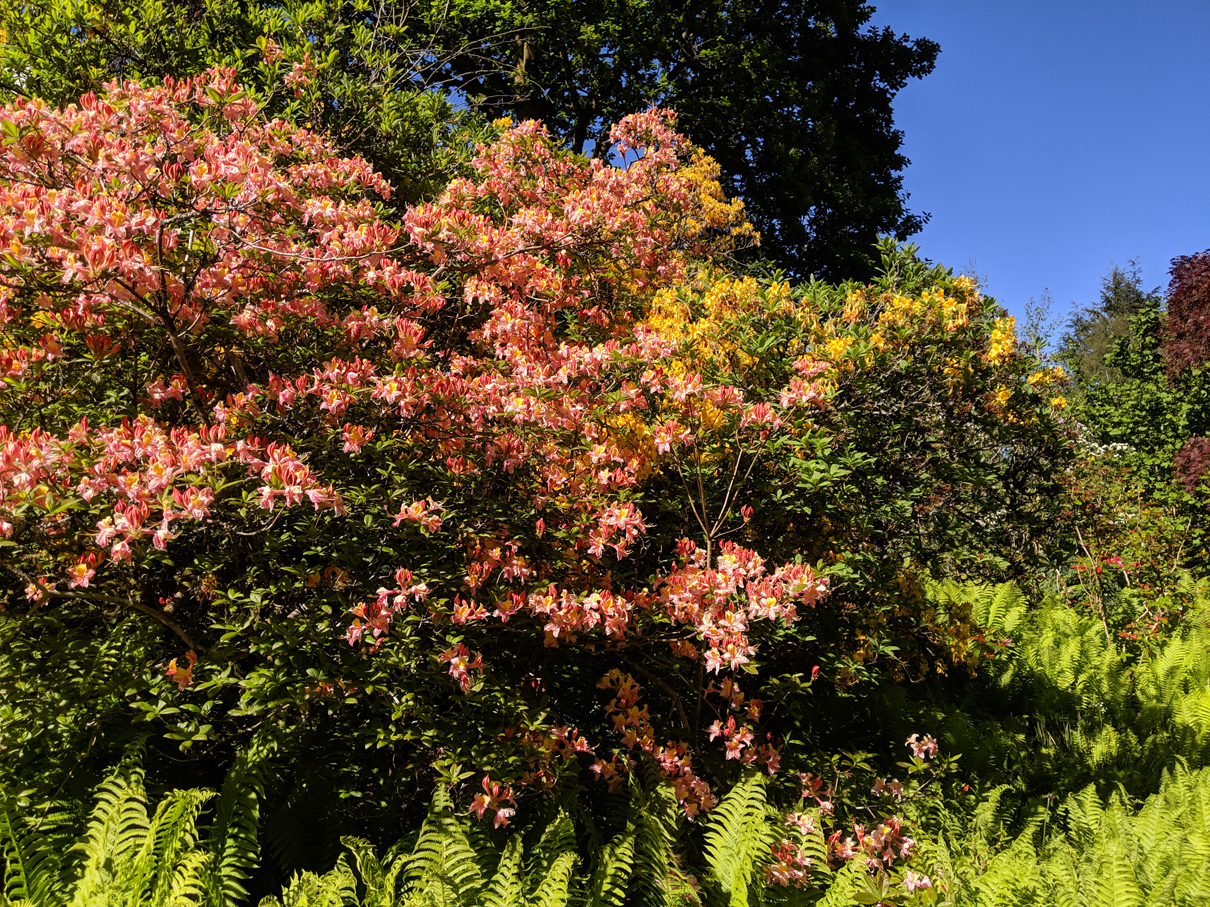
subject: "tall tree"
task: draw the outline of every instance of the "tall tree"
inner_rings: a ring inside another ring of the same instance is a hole
[[[1147,312],[1157,312],[1164,300],[1158,287],[1148,291],[1143,288],[1141,270],[1136,259],[1131,259],[1125,267],[1114,265],[1102,279],[1099,299],[1074,313],[1060,342],[1058,357],[1082,382],[1102,382],[1117,383],[1123,380],[1121,370],[1105,361],[1105,357],[1113,351],[1116,341],[1133,337],[1131,320]]]
[[[901,173],[908,161],[901,151],[902,133],[894,127],[892,100],[908,80],[931,73],[940,47],[930,39],[912,39],[867,26],[875,9],[863,0],[613,0],[588,6],[565,0],[544,3],[461,0],[443,22],[445,47],[461,46],[467,51],[449,58],[454,85],[493,111],[543,120],[576,150],[604,155],[608,126],[621,115],[657,102],[680,112],[679,127],[720,162],[731,191],[745,199],[751,220],[761,232],[764,256],[797,276],[813,274],[834,279],[870,276],[876,238],[887,233],[903,239],[921,229],[925,218],[907,211]]]

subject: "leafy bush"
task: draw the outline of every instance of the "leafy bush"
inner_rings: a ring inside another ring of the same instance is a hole
[[[728,274],[725,254],[752,238],[740,206],[722,197],[715,167],[652,110],[617,127],[621,168],[561,152],[536,124],[502,125],[467,177],[390,224],[382,178],[314,133],[265,116],[226,70],[150,89],[130,83],[61,110],[25,100],[5,108],[0,217],[5,247],[2,520],[10,631],[42,666],[32,681],[12,659],[4,759],[9,766],[62,765],[39,780],[55,787],[70,775],[61,747],[101,743],[92,771],[145,721],[196,759],[201,776],[216,782],[255,733],[268,733],[311,764],[296,790],[275,789],[275,810],[319,803],[328,815],[402,815],[421,808],[434,781],[492,785],[484,812],[508,822],[516,793],[544,791],[586,771],[616,786],[644,753],[662,766],[688,815],[708,809],[745,764],[777,769],[819,665],[844,685],[925,662],[920,634],[936,644],[938,665],[967,659],[969,621],[938,622],[919,594],[919,563],[948,552],[960,570],[989,553],[1006,563],[1040,519],[1063,451],[1059,398],[1016,343],[1011,321],[969,283],[889,245],[878,284],[800,288]],[[56,695],[60,732],[34,721],[48,677],[108,675]],[[138,642],[120,651],[102,641],[114,626]]]

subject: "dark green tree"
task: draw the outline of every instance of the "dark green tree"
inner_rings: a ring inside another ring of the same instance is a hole
[[[1141,270],[1136,259],[1131,259],[1125,267],[1114,265],[1102,279],[1101,291],[1097,301],[1080,309],[1071,316],[1065,334],[1061,337],[1057,358],[1083,383],[1120,383],[1124,376],[1116,366],[1108,364],[1104,358],[1113,351],[1116,340],[1133,338],[1131,323],[1134,318],[1145,313],[1159,311],[1163,298],[1158,287],[1148,291],[1143,288]]]
[[[892,100],[908,80],[931,73],[940,47],[929,39],[912,39],[867,26],[875,9],[862,0],[693,0],[614,0],[585,6],[565,0],[539,3],[468,0],[455,4],[434,42],[464,51],[450,56],[451,83],[491,111],[543,120],[578,151],[607,154],[609,125],[624,114],[656,103],[679,111],[679,127],[720,162],[732,192],[746,200],[750,216],[762,235],[762,254],[796,277],[813,274],[833,280],[871,277],[876,260],[873,245],[879,235],[909,236],[920,230],[926,218],[907,211],[901,173],[908,161],[901,151],[902,133],[894,127]]]

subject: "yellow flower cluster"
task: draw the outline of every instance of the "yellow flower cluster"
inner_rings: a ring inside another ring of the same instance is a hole
[[[879,324],[888,327],[907,327],[915,329],[936,325],[951,333],[969,325],[971,301],[964,286],[960,295],[947,293],[941,289],[926,290],[919,297],[910,297],[897,294],[888,294],[883,297],[884,306],[879,318]]]
[[[750,358],[729,339],[726,323],[736,315],[764,306],[759,282],[750,277],[738,278],[726,277],[719,280],[704,280],[661,290],[653,297],[645,323],[671,342],[688,345],[692,356],[704,359],[732,359],[742,368],[750,363]],[[789,299],[789,286],[774,284],[766,295],[780,294]]]
[[[942,331],[950,335],[970,325],[973,314],[978,311],[979,293],[972,280],[960,276],[946,286],[927,289],[917,295],[890,292],[878,294],[870,288],[848,292],[839,311],[831,318],[821,319],[809,301],[798,309],[798,317],[803,327],[812,336],[816,355],[831,362],[838,368],[853,367],[862,362],[872,368],[876,357],[919,341],[923,335]],[[963,369],[946,368],[945,375],[953,384],[961,380]]]
[[[861,293],[851,293],[846,296],[846,300],[844,308],[842,312],[842,318],[846,321],[852,323],[860,321],[864,316],[866,312],[866,303]]]
[[[839,335],[828,340],[825,347],[827,356],[834,364],[838,364],[844,359],[849,348],[853,343],[854,338],[844,335]]]
[[[618,450],[625,456],[635,456],[640,464],[637,477],[640,481],[652,474],[654,465],[658,463],[658,453],[654,440],[648,427],[643,420],[633,413],[610,414],[606,419],[606,439],[617,445]]]
[[[682,227],[684,234],[691,239],[697,237],[707,230],[727,230],[733,241],[744,239],[744,245],[759,245],[759,236],[745,216],[744,202],[740,199],[727,200],[719,181],[721,168],[714,159],[698,151],[680,171],[695,196],[696,206],[695,216],[688,218]]]
[[[988,362],[995,364],[1005,361],[1016,348],[1015,319],[1011,316],[1004,316],[997,319],[994,325],[985,357]]]
[[[1027,383],[1032,387],[1037,387],[1042,388],[1054,385],[1062,385],[1066,383],[1066,376],[1062,368],[1057,367],[1043,368],[1036,371],[1027,378]]]

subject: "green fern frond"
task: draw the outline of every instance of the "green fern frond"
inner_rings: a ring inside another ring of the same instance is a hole
[[[630,888],[632,901],[638,907],[668,907],[671,903],[671,879],[674,867],[674,846],[680,811],[671,786],[665,782],[655,781],[646,792],[634,787],[631,800],[632,818],[635,830],[635,866]]]
[[[849,907],[854,903],[854,895],[864,884],[867,870],[863,862],[857,858],[848,862],[829,879],[824,896],[818,902],[817,907]]]
[[[1133,866],[1126,853],[1125,849],[1119,842],[1109,841],[1103,848],[1102,866],[1096,876],[1094,907],[1140,907],[1143,903],[1143,894],[1139,886]]]
[[[3,858],[5,869],[3,896],[13,902],[24,901],[33,907],[50,907],[60,893],[63,884],[60,852],[49,835],[39,833],[22,821],[22,798],[0,794],[0,854]]]
[[[483,895],[482,907],[520,907],[524,902],[524,875],[522,869],[522,842],[519,835],[514,835],[506,843],[495,871]]]
[[[626,893],[626,888],[634,869],[635,843],[635,830],[632,823],[627,828],[612,839],[602,848],[598,861],[589,884],[589,907],[621,907]]]
[[[173,866],[168,864],[171,869],[170,881],[159,897],[149,903],[155,907],[178,907],[178,905],[199,905],[220,904],[221,890],[215,883],[213,868],[214,859],[211,854],[195,850],[187,853]]]
[[[1087,849],[1094,846],[1100,828],[1103,811],[1103,807],[1094,785],[1089,785],[1081,791],[1068,797],[1060,809],[1066,820],[1068,834],[1078,846]]]
[[[259,863],[260,855],[258,837],[260,822],[260,804],[263,794],[264,780],[270,764],[278,749],[277,738],[268,731],[255,736],[239,754],[227,775],[218,798],[215,817],[207,848],[217,855],[215,869],[221,881],[224,903],[232,907],[248,898],[243,882]]]
[[[765,777],[757,772],[748,772],[711,812],[704,834],[705,845],[704,852],[710,887],[716,891],[720,900],[732,907],[747,907],[749,900],[748,887],[769,857],[773,836],[768,819]]]
[[[321,876],[308,872],[296,874],[283,891],[281,898],[264,898],[258,907],[342,907],[359,903],[356,892],[356,881],[343,856],[334,870]]]
[[[564,907],[570,898],[573,880],[573,873],[578,860],[576,852],[575,828],[570,816],[559,810],[554,820],[546,826],[531,856],[527,873],[528,903],[544,907]]]
[[[169,794],[160,803],[152,819],[147,836],[140,851],[133,859],[130,873],[135,879],[142,879],[140,897],[147,897],[149,904],[158,906],[169,902],[169,893],[177,883],[176,865],[187,852],[192,850],[197,840],[196,820],[203,807],[213,796],[213,792],[201,790],[179,790]]]
[[[469,905],[484,886],[484,882],[475,851],[471,846],[464,829],[453,812],[453,806],[447,791],[439,784],[405,873],[409,891],[444,905]]]

